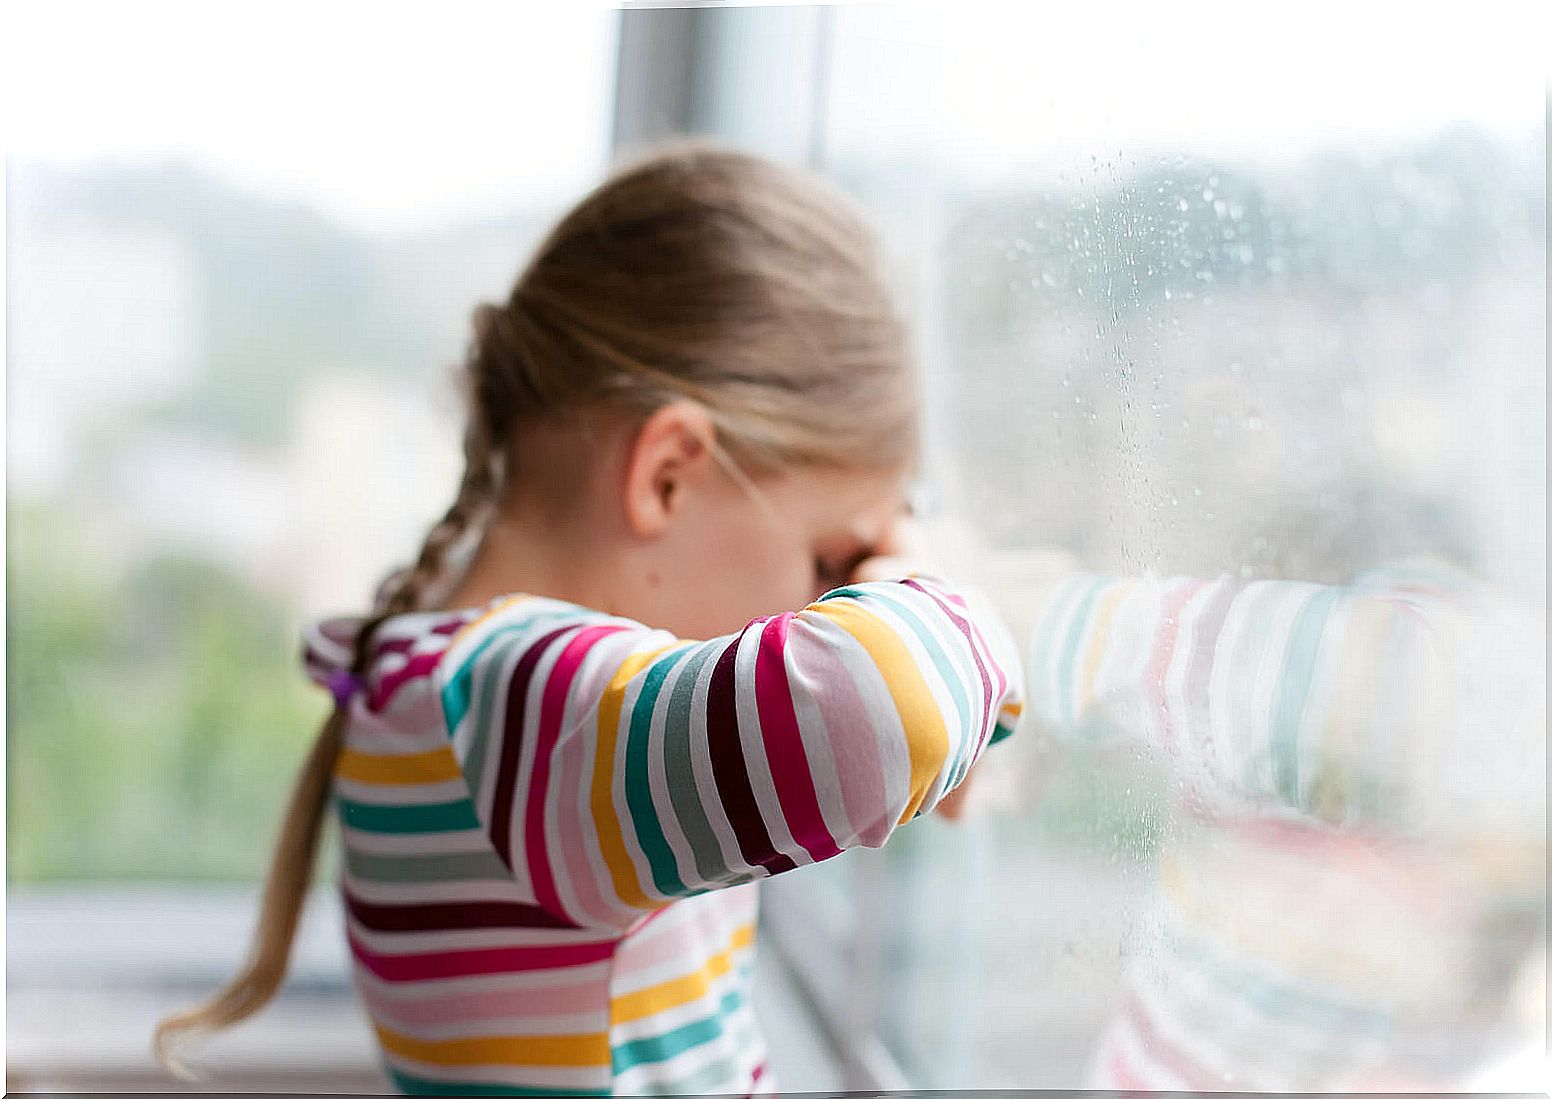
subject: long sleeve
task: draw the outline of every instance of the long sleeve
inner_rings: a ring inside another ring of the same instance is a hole
[[[459,631],[437,667],[436,682],[447,724],[480,818],[502,858],[540,906],[578,923],[623,925],[674,898],[749,881],[831,857],[852,846],[880,846],[898,826],[929,810],[960,781],[987,743],[1012,729],[1023,701],[1014,647],[941,581],[914,577],[838,588],[800,611],[756,619],[734,635],[697,642],[560,601],[515,597]]]
[[[1222,809],[1262,809],[1275,806],[1332,823],[1364,822],[1411,828],[1518,827],[1545,807],[1523,777],[1532,766],[1539,784],[1545,757],[1544,634],[1514,605],[1452,571],[1429,567],[1398,567],[1368,574],[1346,587],[1293,582],[1073,576],[1056,588],[1033,634],[1029,656],[1030,690],[1041,727],[1072,744],[1132,737],[1165,757],[1195,796]]]

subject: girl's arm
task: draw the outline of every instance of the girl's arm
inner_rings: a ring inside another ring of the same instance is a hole
[[[1369,574],[1348,587],[1292,582],[1073,576],[1055,590],[1033,634],[1030,655],[1030,687],[1041,726],[1062,740],[1082,744],[1130,737],[1164,754],[1199,799],[1228,810],[1279,807],[1333,823],[1362,821],[1446,828],[1522,812],[1526,803],[1516,777],[1544,737],[1544,642],[1500,599],[1454,572],[1436,568],[1398,568]]]
[[[749,881],[829,858],[852,846],[879,846],[900,825],[931,808],[959,782],[987,744],[1012,730],[1023,700],[1013,646],[998,624],[968,611],[963,598],[938,581],[920,576],[837,588],[803,610],[757,619],[735,634],[703,642],[685,641],[635,622],[548,599],[517,597],[455,636],[436,673],[445,716],[481,819],[503,859],[545,909],[579,923],[625,924],[674,898]]]

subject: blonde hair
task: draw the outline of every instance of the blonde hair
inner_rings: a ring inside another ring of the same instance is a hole
[[[463,443],[465,467],[453,504],[429,532],[414,563],[394,571],[378,587],[373,611],[357,635],[352,672],[365,676],[376,630],[391,615],[419,609],[428,587],[440,581],[452,546],[474,533],[516,481],[517,437],[523,428],[597,409],[643,416],[677,398],[705,407],[728,454],[755,474],[802,467],[880,469],[908,467],[917,458],[918,396],[906,329],[891,300],[876,242],[850,200],[818,178],[701,139],[677,139],[622,164],[556,224],[538,246],[505,302],[475,308],[471,346],[457,378],[467,409]],[[297,781],[268,874],[251,954],[238,976],[209,1002],[161,1021],[153,1045],[164,1066],[186,1074],[170,1047],[187,1034],[221,1029],[253,1014],[273,997],[283,978],[313,865],[346,718],[338,708],[325,722]]]

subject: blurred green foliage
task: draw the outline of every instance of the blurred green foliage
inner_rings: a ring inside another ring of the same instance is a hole
[[[262,873],[295,770],[325,712],[324,701],[301,675],[296,642],[272,603],[207,561],[167,555],[153,556],[115,580],[92,558],[78,527],[59,511],[12,505],[7,509],[7,729],[9,876],[12,881],[107,879],[253,880]]]

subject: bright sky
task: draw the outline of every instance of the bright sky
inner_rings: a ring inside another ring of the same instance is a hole
[[[9,106],[7,155],[53,160],[176,152],[254,189],[313,202],[339,218],[367,228],[394,228],[435,222],[455,213],[513,208],[524,195],[567,196],[592,181],[606,160],[617,13],[597,3],[460,3],[360,6],[344,3],[55,3],[8,4],[3,98]]]
[[[884,9],[864,6],[841,9],[842,44],[833,100],[842,113],[831,140],[883,150],[919,143],[927,126],[938,149],[961,168],[997,173],[1024,159],[1081,161],[1164,152],[1296,155],[1314,144],[1412,136],[1464,118],[1507,132],[1528,133],[1544,121],[1552,50],[1552,3],[1497,0],[1447,4],[1312,0],[1283,3],[1209,2],[1152,2],[914,4],[883,19]]]
[[[522,197],[569,198],[594,179],[606,160],[617,13],[598,2],[469,3],[361,8],[342,3],[191,4],[163,2],[9,4],[3,80],[7,155],[54,160],[177,152],[255,190],[308,201],[363,229],[407,228],[515,206]],[[878,152],[929,143],[963,168],[999,172],[1026,158],[1082,159],[1163,150],[1279,154],[1317,141],[1405,134],[1463,117],[1522,133],[1545,118],[1552,4],[1493,2],[1441,5],[1364,2],[1258,5],[1241,3],[912,4],[906,11],[868,3],[838,9],[831,139]]]

